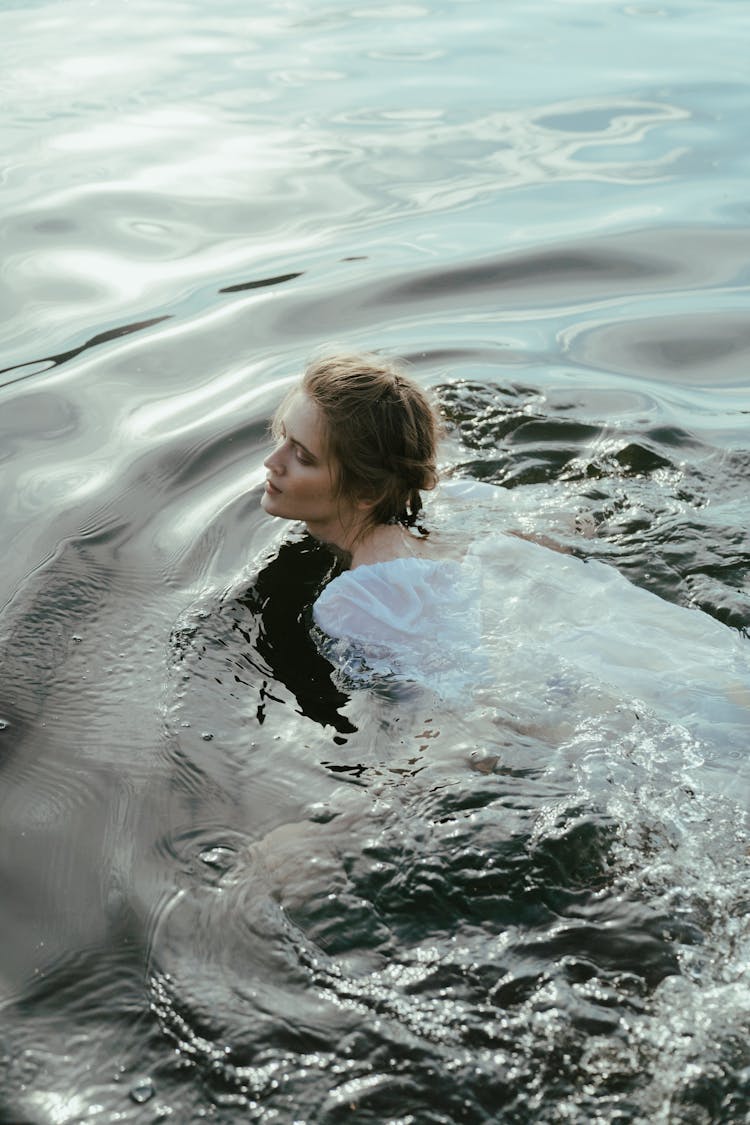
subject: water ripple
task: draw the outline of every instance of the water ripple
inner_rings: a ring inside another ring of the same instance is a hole
[[[236,4],[105,5],[65,0],[0,11],[4,59],[0,489],[3,522],[0,872],[5,890],[0,1115],[10,1121],[186,1119],[447,1122],[745,1120],[747,1101],[747,772],[744,731],[711,728],[703,741],[631,709],[592,708],[558,722],[502,659],[505,692],[447,715],[423,699],[344,689],[308,635],[309,606],[333,565],[323,549],[262,519],[258,504],[269,416],[311,352],[338,344],[405,355],[446,416],[442,468],[495,483],[504,520],[583,558],[604,560],[638,583],[740,632],[750,628],[747,270],[747,17],[742,5],[522,5],[272,0],[258,12]],[[475,505],[462,513],[461,534],[481,539],[496,528]],[[653,657],[656,674],[674,657],[667,639]],[[521,722],[538,703],[542,722]]]

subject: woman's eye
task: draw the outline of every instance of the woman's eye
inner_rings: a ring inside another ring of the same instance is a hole
[[[313,463],[307,455],[301,450],[297,449],[296,452],[296,457],[299,462],[303,465],[312,465]]]

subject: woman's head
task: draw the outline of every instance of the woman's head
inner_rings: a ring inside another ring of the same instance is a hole
[[[407,525],[415,524],[421,505],[421,491],[433,488],[437,482],[436,451],[439,425],[425,393],[393,363],[374,356],[334,355],[314,361],[307,369],[299,386],[289,395],[277,413],[271,428],[278,439],[286,438],[285,417],[295,401],[300,424],[316,423],[312,437],[319,448],[313,452],[326,458],[330,473],[331,493],[341,511],[358,512],[358,534],[365,534],[371,527],[395,521]],[[273,457],[266,463],[273,472]]]

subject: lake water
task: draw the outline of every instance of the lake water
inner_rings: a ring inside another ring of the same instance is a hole
[[[264,518],[258,507],[269,416],[308,357],[321,347],[374,348],[405,357],[446,413],[445,470],[498,484],[522,530],[548,533],[578,556],[612,563],[633,582],[723,624],[729,645],[750,626],[750,223],[747,123],[750,11],[732,0],[652,4],[454,0],[386,4],[270,0],[265,4],[0,2],[3,50],[0,443],[2,509],[0,759],[0,1120],[16,1125],[86,1122],[471,1123],[492,1122],[743,1123],[750,1112],[747,726],[696,734],[678,724],[575,716],[564,737],[405,697],[341,689],[305,632],[305,612],[331,565],[323,549]],[[664,668],[686,655],[661,637]],[[499,530],[475,513],[467,534]]]

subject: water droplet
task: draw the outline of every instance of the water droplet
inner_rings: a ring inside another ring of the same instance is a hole
[[[207,865],[222,871],[226,871],[231,866],[233,855],[232,849],[218,846],[201,852],[199,857],[202,862]]]
[[[143,1104],[155,1095],[155,1088],[152,1080],[149,1076],[138,1080],[130,1090],[129,1095],[132,1101],[138,1104]]]
[[[200,737],[205,741],[209,741],[213,740],[214,735],[210,732],[203,732]]]
[[[75,634],[73,634],[71,638],[74,644],[75,643],[81,643],[83,639],[81,635]]]

